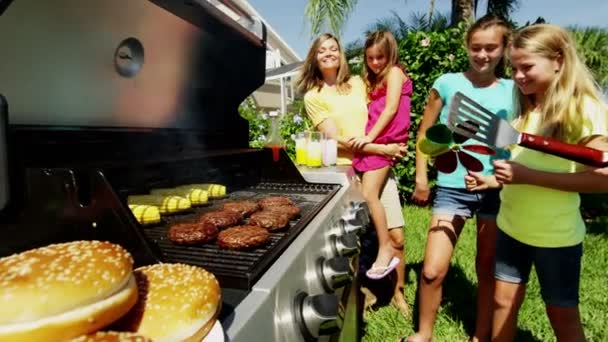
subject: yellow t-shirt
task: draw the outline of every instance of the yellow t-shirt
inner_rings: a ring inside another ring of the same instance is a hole
[[[352,76],[348,82],[351,86],[351,91],[347,94],[342,94],[338,92],[336,88],[322,87],[320,91],[317,89],[312,89],[306,92],[304,99],[305,108],[308,115],[315,126],[329,118],[335,122],[339,136],[363,136],[365,133],[365,127],[368,117],[366,87],[360,76]],[[350,165],[353,157],[352,152],[339,148],[337,162],[338,165]]]
[[[525,184],[513,184],[504,186],[501,192],[501,204],[497,220],[498,227],[508,235],[526,244],[539,247],[563,247],[575,245],[583,241],[585,230],[585,225],[580,213],[580,198],[578,193]],[[573,161],[517,146],[512,149],[511,160],[536,170],[560,173],[573,173],[581,170],[585,167]],[[582,136],[571,140],[578,141],[584,137],[596,134],[608,135],[608,114],[601,111],[597,103],[589,99],[585,105],[586,110],[580,116],[584,121]],[[529,133],[538,133],[541,125],[541,115],[537,112],[531,112],[528,120],[523,131]]]

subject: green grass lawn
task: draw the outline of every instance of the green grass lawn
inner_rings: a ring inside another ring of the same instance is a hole
[[[475,244],[475,232],[474,221],[469,220],[459,240],[449,272],[444,283],[444,295],[435,327],[435,341],[467,341],[474,328],[476,279],[474,268]],[[406,230],[405,235],[407,241],[406,250],[407,258],[406,297],[414,312],[413,317],[404,317],[390,305],[383,306],[366,314],[362,341],[395,341],[400,337],[413,333],[418,309],[415,299],[424,252],[426,232],[430,218],[430,211],[424,208],[412,207],[405,207]],[[604,217],[588,222],[588,232],[585,240],[580,295],[582,318],[586,335],[589,341],[608,341],[608,218]],[[555,341],[540,294],[538,281],[533,270],[528,286],[526,299],[519,313],[519,330],[516,341]]]

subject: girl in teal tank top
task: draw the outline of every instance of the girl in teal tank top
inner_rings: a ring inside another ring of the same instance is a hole
[[[420,282],[419,329],[415,335],[408,337],[407,341],[430,341],[433,336],[433,328],[442,294],[442,284],[448,269],[456,242],[466,220],[477,215],[477,249],[476,266],[478,282],[476,324],[473,341],[488,341],[491,334],[491,317],[493,297],[493,273],[494,241],[496,230],[496,216],[498,209],[498,191],[489,191],[470,193],[465,188],[464,180],[467,170],[460,166],[452,174],[440,174],[438,187],[427,237],[425,255]],[[424,138],[426,130],[439,121],[445,124],[451,99],[456,91],[460,91],[507,117],[512,111],[512,81],[498,78],[497,73],[503,66],[504,53],[510,33],[509,25],[502,19],[491,16],[485,16],[472,25],[466,35],[466,45],[470,66],[464,73],[446,74],[438,78],[430,92],[422,121],[418,133],[418,141]],[[412,200],[419,204],[426,204],[430,196],[427,174],[427,157],[417,150],[416,161],[416,185]],[[491,165],[489,159],[479,155],[474,155],[483,163],[487,173],[491,175]]]

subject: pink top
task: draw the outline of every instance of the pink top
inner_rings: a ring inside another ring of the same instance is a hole
[[[413,90],[412,80],[408,77],[402,86],[401,94],[397,111],[392,120],[373,142],[379,144],[400,143],[406,143],[408,136],[408,132],[410,125],[411,97]],[[370,101],[368,104],[368,119],[365,132],[369,133],[379,118],[386,105],[386,96],[387,88],[385,83],[383,86],[369,93]],[[394,163],[391,158],[383,155],[355,153],[352,164],[356,171],[363,172],[378,169],[388,165],[392,166]],[[403,71],[403,67],[399,65],[399,66]]]

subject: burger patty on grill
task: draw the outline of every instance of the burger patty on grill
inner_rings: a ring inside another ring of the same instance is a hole
[[[227,202],[223,204],[222,209],[225,211],[230,211],[238,213],[243,218],[250,215],[256,211],[259,210],[259,206],[256,202],[252,201],[245,200],[243,201],[239,201]]]
[[[199,217],[198,222],[206,223],[210,223],[214,225],[218,229],[224,229],[228,227],[233,226],[239,223],[241,219],[241,215],[238,212],[221,210],[222,211],[215,211],[209,212],[204,214]]]
[[[282,205],[294,205],[293,201],[289,198],[281,196],[271,196],[273,197],[268,197],[264,198],[259,201],[259,205],[264,209],[268,207]]]
[[[220,248],[238,250],[242,250],[262,246],[268,242],[270,236],[269,231],[256,225],[243,225],[229,228],[220,232],[218,236],[217,243]]]
[[[248,223],[257,225],[270,231],[278,230],[287,226],[289,222],[289,217],[286,213],[267,211],[260,211],[253,214],[251,216]]]
[[[171,226],[168,231],[167,236],[172,242],[180,244],[196,244],[208,242],[213,240],[217,237],[219,232],[216,226],[207,222],[187,222],[183,223],[178,223]]]
[[[269,206],[263,209],[266,211],[280,213],[288,215],[288,219],[292,219],[300,214],[300,210],[297,206],[293,205],[278,205],[274,206]]]

